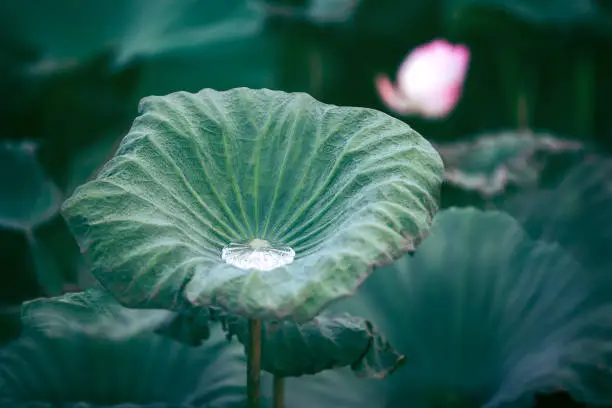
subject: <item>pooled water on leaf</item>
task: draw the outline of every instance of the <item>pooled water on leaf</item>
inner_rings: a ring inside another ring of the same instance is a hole
[[[223,248],[221,256],[226,263],[242,269],[256,269],[265,271],[274,269],[278,267],[292,263],[295,256],[295,251],[291,248],[287,246],[274,247],[268,241],[259,239],[254,239],[248,244],[242,244],[232,243],[228,246]]]

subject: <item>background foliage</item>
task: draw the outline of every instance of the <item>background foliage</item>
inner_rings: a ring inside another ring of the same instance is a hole
[[[118,141],[127,133],[141,97],[183,90],[194,92],[207,87],[222,90],[243,86],[307,92],[325,103],[385,109],[377,97],[372,78],[382,72],[392,75],[409,50],[438,36],[470,46],[472,58],[464,95],[454,112],[444,120],[432,121],[414,117],[403,119],[434,144],[470,141],[476,136],[529,131],[581,142],[585,149],[561,155],[537,170],[541,177],[526,192],[516,185],[506,185],[501,194],[491,198],[450,183],[443,191],[443,206],[502,207],[522,221],[532,235],[560,242],[579,259],[598,268],[609,263],[605,253],[611,238],[607,231],[609,165],[606,158],[612,150],[612,2],[608,0],[215,0],[204,1],[146,0],[30,1],[0,3],[0,277],[0,340],[5,343],[20,333],[19,305],[26,300],[59,294],[91,285],[88,266],[58,212],[59,204],[111,156]],[[546,221],[535,209],[550,208],[552,202],[559,204]],[[519,151],[487,152],[488,157],[517,157]],[[575,168],[588,159],[596,161]]]

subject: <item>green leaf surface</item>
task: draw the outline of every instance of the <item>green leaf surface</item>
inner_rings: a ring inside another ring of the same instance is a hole
[[[409,356],[408,362],[393,374],[381,380],[357,380],[346,370],[327,371],[314,376],[285,380],[286,408],[314,407],[421,408],[442,407],[525,408],[534,406],[534,394],[566,389],[577,401],[606,405],[612,402],[610,366],[612,348],[609,341],[612,335],[610,285],[594,279],[559,246],[531,240],[513,218],[501,212],[483,212],[472,209],[448,209],[439,212],[430,234],[413,256],[407,256],[375,272],[354,296],[330,306],[331,311],[344,311],[363,316],[376,324],[398,351]],[[265,377],[264,390],[270,390],[269,377]]]
[[[180,92],[161,97],[148,97],[141,104],[141,114],[121,143],[115,157],[108,162],[95,179],[76,189],[72,197],[65,202],[63,213],[82,250],[91,257],[94,275],[123,305],[139,308],[162,308],[180,311],[196,306],[217,306],[229,314],[259,318],[309,320],[331,301],[351,294],[375,266],[387,263],[416,248],[429,227],[436,212],[443,169],[441,159],[429,143],[404,123],[376,110],[322,104],[306,94],[241,88],[223,92],[206,89],[196,94]]]
[[[63,198],[59,190],[48,176],[36,157],[37,146],[34,142],[24,141],[22,142],[0,142],[0,228],[6,228],[22,230],[29,232],[35,227],[47,221],[58,213]]]
[[[531,186],[537,184],[541,171],[545,168],[548,159],[556,154],[579,151],[584,149],[583,143],[560,139],[548,134],[541,134],[529,132],[505,132],[497,134],[484,134],[470,140],[461,141],[438,145],[437,148],[444,161],[446,181],[461,188],[472,191],[476,191],[482,195],[489,197],[502,194],[508,186]]]
[[[245,362],[241,348],[227,342],[220,327],[213,328],[207,341],[199,347],[190,347],[152,333],[154,326],[167,317],[170,312],[158,310],[139,311],[122,308],[112,297],[97,288],[81,293],[68,294],[58,298],[42,299],[26,303],[21,314],[25,330],[21,337],[0,351],[0,406],[19,408],[34,407],[153,407],[157,408],[224,407],[243,407],[245,402]]]

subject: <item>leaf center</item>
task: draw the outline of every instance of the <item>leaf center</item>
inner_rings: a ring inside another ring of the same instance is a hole
[[[223,248],[221,256],[222,260],[229,264],[241,269],[256,269],[266,271],[290,264],[294,261],[295,251],[291,248],[287,246],[273,246],[268,241],[255,238],[249,244],[231,243],[227,247]]]

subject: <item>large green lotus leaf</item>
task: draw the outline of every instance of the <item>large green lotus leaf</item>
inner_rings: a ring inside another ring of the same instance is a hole
[[[509,185],[528,187],[537,183],[541,172],[546,165],[549,158],[556,154],[579,151],[584,148],[580,142],[563,140],[552,135],[527,132],[504,132],[497,134],[484,134],[470,140],[449,143],[436,146],[444,161],[445,167],[445,179],[450,183],[464,189],[476,191],[484,196],[489,197],[502,194]]]
[[[58,213],[63,199],[60,191],[50,179],[38,161],[36,155],[37,146],[34,142],[25,141],[21,142],[0,142],[0,228],[7,228],[30,231],[35,227],[47,221]]]
[[[565,389],[577,400],[594,404],[612,404],[611,376],[612,358],[612,304],[608,288],[604,289],[562,249],[556,245],[532,241],[509,215],[498,212],[483,212],[472,209],[450,209],[439,212],[429,236],[413,256],[407,256],[375,272],[354,296],[331,306],[335,310],[345,310],[372,320],[400,352],[409,356],[408,363],[383,380],[356,380],[344,370],[328,371],[314,376],[286,380],[286,407],[352,407],[383,408],[477,407],[532,408],[534,393]],[[267,375],[263,390],[270,389]]]
[[[181,92],[143,99],[139,116],[114,156],[99,173],[97,178],[76,189],[62,211],[82,250],[91,257],[94,276],[123,304],[129,307],[185,310],[186,305],[219,306],[229,314],[276,319],[291,316],[298,321],[310,319],[331,301],[351,294],[377,265],[387,263],[416,248],[429,227],[437,208],[443,169],[441,159],[429,143],[407,125],[383,113],[369,109],[326,105],[303,93],[240,88],[222,92],[206,89],[196,94]]]
[[[321,315],[308,322],[300,324],[286,320],[282,321],[267,321],[262,323],[261,340],[262,369],[280,377],[298,376],[316,373],[333,368],[349,366],[358,377],[380,378],[395,370],[404,360],[367,320],[345,314],[330,316]],[[245,347],[247,354],[249,346],[249,322],[247,318],[211,313],[197,309],[192,313],[181,313],[159,328],[158,332],[188,344],[197,345],[201,343],[200,337],[206,333],[205,329],[209,320],[221,320],[230,340],[235,336]]]
[[[33,407],[157,407],[243,407],[245,402],[245,364],[241,348],[227,342],[220,327],[212,328],[209,339],[200,347],[190,347],[155,334],[151,331],[157,321],[165,318],[169,312],[158,310],[138,311],[124,309],[110,296],[93,289],[83,293],[72,294],[57,298],[36,300],[25,305],[22,312],[26,332],[0,352],[0,405],[18,408]]]

